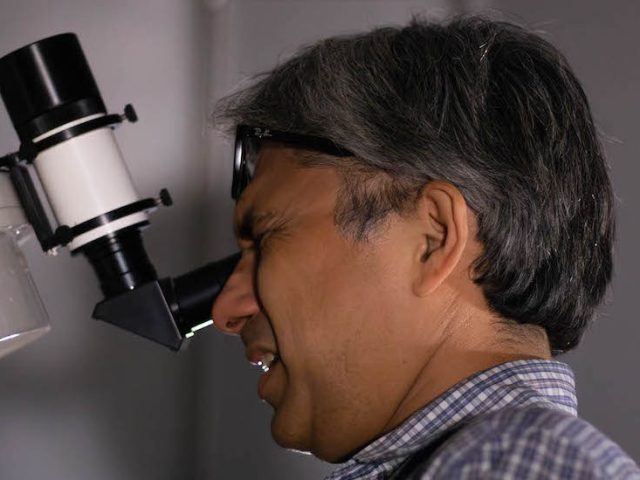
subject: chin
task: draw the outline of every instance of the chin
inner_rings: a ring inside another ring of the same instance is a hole
[[[305,435],[300,425],[287,425],[288,422],[276,411],[271,422],[271,434],[273,439],[279,446],[289,450],[291,450],[303,453],[312,453],[310,443],[308,437],[310,436],[308,433]]]
[[[336,451],[336,446],[334,442],[324,442],[319,438],[314,438],[309,430],[302,429],[300,425],[289,426],[276,414],[273,418],[271,424],[271,433],[274,440],[279,446],[288,450],[303,454],[312,455],[317,458],[326,462],[338,464],[350,459],[351,453],[340,452]]]

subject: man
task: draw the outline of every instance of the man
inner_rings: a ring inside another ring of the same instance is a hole
[[[242,336],[248,360],[264,367],[258,394],[273,406],[272,436],[283,447],[308,451],[329,462],[343,463],[330,478],[640,478],[636,464],[593,426],[577,418],[573,376],[568,366],[551,358],[576,346],[611,278],[614,225],[612,189],[585,95],[563,57],[548,42],[516,26],[477,18],[463,18],[444,25],[415,20],[405,28],[384,28],[360,35],[327,39],[307,48],[251,86],[222,101],[219,118],[237,128],[234,187],[236,232],[243,255],[212,309],[214,323],[224,332]]]

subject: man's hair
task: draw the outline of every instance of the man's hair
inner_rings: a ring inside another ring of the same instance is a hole
[[[443,179],[458,187],[477,219],[478,238],[485,250],[473,263],[474,282],[481,287],[491,311],[508,320],[540,326],[546,331],[554,354],[576,347],[611,279],[614,230],[613,195],[606,164],[585,94],[564,57],[549,42],[517,25],[474,17],[462,17],[443,24],[414,19],[408,26],[379,28],[367,33],[326,39],[304,49],[249,86],[219,102],[216,120],[232,124],[245,124],[325,137],[355,153],[348,159],[317,155],[312,162],[330,164],[340,169],[343,178],[335,213],[336,224],[345,232],[362,241],[390,212],[405,213],[415,202],[416,194],[429,180]]]

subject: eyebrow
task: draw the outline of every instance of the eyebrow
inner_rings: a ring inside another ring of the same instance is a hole
[[[240,221],[235,227],[235,234],[238,239],[249,241],[254,239],[256,227],[261,223],[272,221],[278,217],[276,213],[272,211],[257,212],[254,207],[251,207],[242,214]]]

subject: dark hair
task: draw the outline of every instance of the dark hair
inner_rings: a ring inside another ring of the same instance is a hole
[[[407,26],[379,28],[367,33],[326,39],[306,48],[246,88],[222,100],[217,109],[219,121],[264,126],[279,130],[326,137],[356,154],[350,160],[317,157],[344,170],[344,183],[336,210],[336,223],[360,240],[391,211],[402,212],[411,202],[419,188],[435,178],[449,181],[459,189],[476,216],[483,253],[474,263],[475,283],[481,286],[491,310],[506,319],[545,328],[554,354],[575,347],[604,294],[612,274],[612,248],[614,233],[613,195],[606,164],[584,92],[564,57],[549,42],[517,25],[475,17],[463,17],[441,24],[415,19]]]

